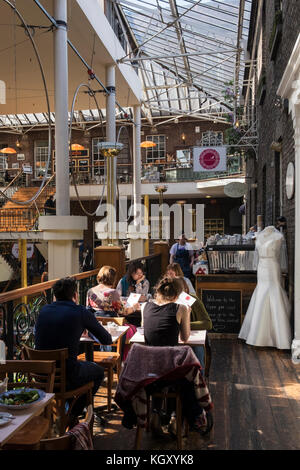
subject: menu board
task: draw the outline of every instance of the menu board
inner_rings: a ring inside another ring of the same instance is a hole
[[[242,292],[239,290],[220,290],[202,289],[201,294],[202,300],[211,319],[213,326],[212,332],[219,333],[239,333],[241,326],[242,296]]]

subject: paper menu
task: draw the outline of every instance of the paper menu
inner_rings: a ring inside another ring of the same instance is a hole
[[[139,299],[141,295],[142,294],[132,293],[131,293],[127,299],[127,305],[132,306],[137,303],[138,303]]]
[[[196,300],[195,298],[186,293],[182,292],[178,298],[176,302],[176,303],[182,305],[189,306],[191,307]]]

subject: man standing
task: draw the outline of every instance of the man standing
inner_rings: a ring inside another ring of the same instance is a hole
[[[46,350],[68,348],[68,356],[66,363],[67,390],[71,390],[92,381],[94,382],[93,395],[96,393],[104,376],[104,369],[100,366],[93,362],[76,360],[79,353],[80,338],[85,329],[95,336],[101,344],[112,344],[112,337],[96,319],[92,313],[87,310],[84,306],[78,304],[78,296],[76,279],[71,277],[67,277],[59,280],[53,285],[53,292],[56,300],[50,304],[45,305],[41,310],[36,324],[35,337],[35,348],[41,350]],[[73,418],[81,414],[85,405],[85,396],[78,399],[72,410]]]
[[[193,249],[190,243],[188,243],[184,233],[178,238],[178,243],[173,244],[170,250],[170,264],[177,263],[179,264],[183,272],[185,277],[190,279],[192,276],[192,270],[194,255]]]
[[[53,195],[50,195],[48,199],[46,201],[44,205],[45,215],[55,215],[56,211],[55,204],[55,202],[53,198]]]

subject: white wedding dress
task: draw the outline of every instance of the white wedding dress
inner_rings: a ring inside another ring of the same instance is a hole
[[[246,343],[250,345],[268,347],[275,347],[279,349],[291,349],[291,332],[290,319],[291,309],[287,295],[281,284],[281,269],[280,265],[281,253],[283,248],[284,238],[282,234],[271,225],[257,234],[256,243],[256,249],[258,254],[257,281],[257,285],[253,293],[238,338],[246,340]]]

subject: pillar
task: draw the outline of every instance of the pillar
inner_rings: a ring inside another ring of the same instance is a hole
[[[143,230],[142,219],[143,216],[141,202],[141,146],[140,148],[141,140],[141,109],[140,105],[135,105],[133,109],[134,124],[133,131],[133,195],[134,211],[133,209],[134,217],[133,226],[129,227],[129,231],[128,235],[131,239],[130,254],[132,259],[140,258],[144,256],[144,248],[145,230]]]
[[[109,265],[117,270],[117,280],[120,280],[124,275],[126,271],[125,258],[125,248],[118,246],[100,246],[95,248],[94,253],[94,268],[99,269],[105,265]]]
[[[144,198],[144,225],[149,227],[149,195],[145,195]],[[149,233],[147,238],[146,238],[144,246],[145,256],[149,256],[150,249],[149,242],[150,242],[149,237]]]
[[[154,254],[161,254],[161,275],[163,275],[166,271],[166,269],[169,263],[169,256],[170,258],[169,249],[169,244],[165,241],[157,241],[156,243],[155,241],[153,245],[154,249]]]
[[[27,272],[27,240],[25,239],[20,239],[18,240],[19,254],[19,258],[21,265],[21,287],[27,287],[28,285]],[[22,297],[22,303],[27,304],[27,296],[23,296],[25,297]]]
[[[70,215],[69,176],[69,154],[68,131],[68,55],[67,50],[68,46],[67,41],[67,0],[54,0],[54,19],[58,22],[58,26],[54,31],[54,89],[55,111],[55,141],[56,187],[56,211],[57,215]]]
[[[79,255],[78,240],[82,240],[84,238],[83,231],[87,229],[87,218],[79,216],[41,216],[39,219],[39,229],[43,231],[43,238],[48,244],[48,279],[50,280],[73,275],[79,273]]]
[[[300,235],[300,34],[299,34],[286,68],[277,91],[277,95],[287,99],[289,103],[289,111],[291,112],[295,134],[294,133],[295,145],[295,233],[295,249],[294,288],[294,338],[291,345],[292,353],[292,361],[297,364],[300,363],[300,246],[298,242]]]
[[[107,207],[108,229],[108,245],[114,245],[114,226],[115,220],[113,207],[114,209],[116,206],[116,158],[111,156],[106,158],[107,180]],[[106,87],[109,92],[106,97],[106,141],[109,142],[116,143],[116,130],[115,107],[115,65],[110,65],[106,67]]]

